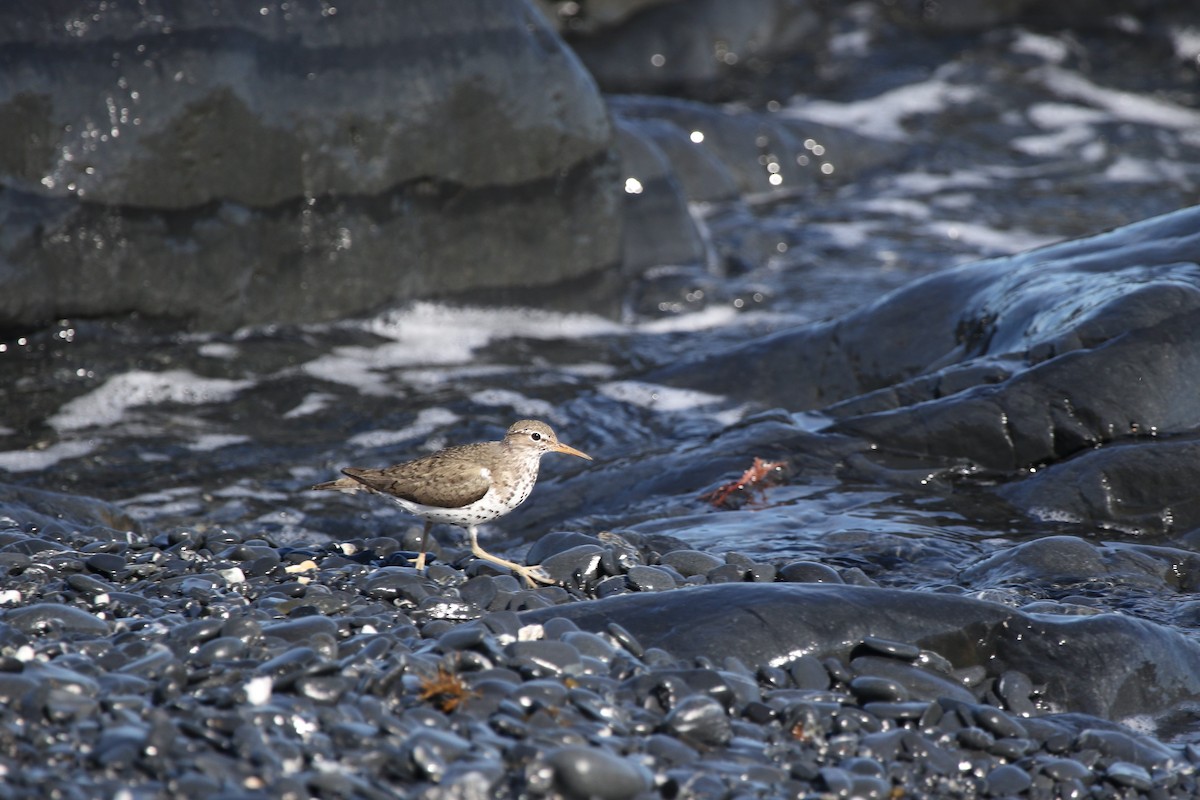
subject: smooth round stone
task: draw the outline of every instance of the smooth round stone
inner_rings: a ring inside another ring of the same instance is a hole
[[[799,689],[807,689],[823,691],[829,688],[831,684],[831,677],[821,660],[811,655],[806,654],[796,658],[787,666],[788,672]]]
[[[996,692],[1003,700],[1008,709],[1023,716],[1031,716],[1036,714],[1036,708],[1030,698],[1033,692],[1033,684],[1027,674],[1014,670],[1009,670],[1004,672],[996,682]]]
[[[625,628],[618,623],[614,622],[609,622],[606,626],[606,632],[613,637],[615,642],[636,658],[642,658],[645,653],[645,649],[635,636]]]
[[[930,703],[926,701],[875,701],[864,704],[863,710],[881,719],[902,720],[920,720],[929,707]]]
[[[587,545],[596,546],[603,550],[603,543],[598,537],[574,531],[557,531],[542,536],[532,544],[526,554],[526,564],[542,564],[556,554],[562,553],[578,546]]]
[[[624,800],[637,797],[651,789],[651,778],[647,770],[639,765],[596,746],[566,746],[550,751],[545,760],[553,771],[554,786],[567,798],[606,800]]]
[[[909,700],[909,692],[898,682],[885,678],[867,675],[861,675],[852,679],[849,684],[850,691],[861,702],[881,701],[890,702],[901,702]]]
[[[600,567],[605,548],[597,544],[585,543],[554,554],[537,563],[556,581],[564,583],[580,579],[586,580],[593,579],[599,575]]]
[[[579,651],[569,644],[561,641],[543,640],[541,641],[512,642],[505,646],[505,654],[512,661],[511,665],[520,670],[526,670],[539,675],[558,675],[579,669],[581,663]]]
[[[1016,761],[1038,746],[1032,739],[1010,737],[998,740],[989,750],[990,753],[1009,761]]]
[[[457,626],[447,631],[438,637],[438,643],[444,651],[465,650],[478,647],[484,644],[488,637],[488,632],[484,627],[476,623],[470,623],[463,625]]]
[[[732,725],[724,707],[717,700],[705,695],[692,695],[683,698],[667,716],[664,722],[666,729],[687,743],[696,746],[717,746],[727,744],[733,736]]]
[[[855,657],[850,664],[852,670],[861,675],[869,675],[890,680],[902,686],[907,691],[910,699],[936,700],[943,698],[950,698],[965,703],[975,704],[975,696],[959,684],[944,675],[920,667],[915,664],[889,657],[873,655]]]
[[[1016,796],[1031,788],[1033,782],[1031,776],[1024,770],[1012,764],[1005,764],[994,769],[986,776],[984,786],[985,791],[992,796]]]
[[[556,707],[562,704],[566,698],[568,690],[560,681],[547,680],[532,680],[524,683],[511,692],[508,698],[526,710],[538,708]]]
[[[606,664],[610,662],[614,656],[616,651],[612,644],[597,634],[590,632],[574,630],[565,632],[560,639],[573,647],[582,655],[594,658]]]
[[[744,582],[746,574],[746,569],[738,564],[727,563],[707,572],[706,577],[709,583],[727,583]]]
[[[12,542],[3,546],[0,551],[7,553],[17,553],[28,556],[46,552],[69,552],[71,548],[59,542],[33,537],[29,537]]]
[[[412,734],[404,744],[403,751],[416,767],[419,773],[432,780],[440,780],[445,772],[447,765],[470,751],[472,747],[470,742],[449,731],[427,727],[418,730]]]
[[[122,556],[110,553],[97,553],[88,557],[85,561],[85,566],[90,570],[110,578],[116,578],[127,569],[126,560]]]
[[[37,683],[33,678],[18,674],[6,672],[0,672],[0,703],[10,706],[20,699],[25,697],[35,690]]]
[[[805,561],[795,561],[785,565],[778,570],[778,576],[782,581],[804,583],[833,583],[840,584],[844,582],[839,573],[832,568],[819,562]]]
[[[382,567],[369,575],[362,585],[363,593],[374,599],[392,601],[400,599],[418,603],[430,595],[430,590],[426,586],[426,580],[406,567]]]
[[[624,575],[615,575],[604,579],[597,584],[594,589],[594,593],[597,599],[601,599],[607,597],[619,594],[626,594],[630,592],[628,583]]]
[[[977,706],[974,715],[976,721],[980,726],[1001,738],[1028,738],[1028,732],[1022,724],[1008,714],[996,708],[989,706]]]
[[[849,773],[842,769],[835,767],[824,767],[819,770],[819,777],[826,789],[836,797],[850,797],[853,789],[853,781]]]
[[[302,642],[310,639],[317,634],[321,633],[336,637],[338,633],[337,623],[328,617],[317,615],[311,615],[269,625],[264,627],[262,632],[264,637],[278,638],[288,642]]]
[[[299,672],[319,660],[319,655],[312,647],[301,645],[292,648],[258,665],[255,672],[264,675],[270,675],[278,677]]]
[[[639,591],[647,592],[664,591],[675,588],[676,582],[674,578],[664,570],[649,566],[637,565],[629,569],[626,577],[631,587]]]
[[[460,596],[465,601],[481,609],[487,609],[498,596],[499,591],[496,580],[490,576],[477,576],[469,579],[458,587]]]
[[[861,648],[877,654],[908,661],[915,661],[921,654],[921,649],[915,644],[894,641],[872,636],[865,636],[861,642]]]
[[[972,749],[983,751],[988,751],[993,747],[996,741],[994,736],[989,732],[978,727],[970,726],[957,731],[956,736],[959,743],[963,746]]]
[[[34,633],[50,630],[60,630],[65,633],[74,634],[105,635],[109,630],[108,624],[94,615],[84,610],[73,606],[55,603],[39,603],[7,611],[3,619],[15,628],[25,633]]]
[[[94,598],[99,595],[107,593],[113,587],[104,581],[93,576],[82,573],[78,573],[68,576],[66,582],[71,588],[88,598]]]
[[[775,565],[768,563],[756,562],[747,569],[747,579],[753,582],[764,583],[770,583],[776,580],[778,573],[778,569]]]
[[[662,564],[673,568],[686,578],[697,575],[705,575],[710,571],[723,565],[726,561],[713,554],[696,550],[677,550],[665,554],[659,559]]]
[[[343,676],[334,674],[302,676],[295,681],[294,688],[298,694],[319,703],[330,704],[337,703],[351,687],[351,682]]]
[[[862,798],[862,800],[889,800],[892,796],[892,785],[890,781],[879,777],[855,775],[852,779],[852,784],[850,796],[854,798]]]
[[[1093,776],[1092,770],[1075,760],[1068,758],[1050,758],[1040,763],[1041,770],[1047,775],[1057,781],[1077,780],[1082,782],[1091,783]]]
[[[237,659],[243,656],[247,651],[246,643],[239,638],[230,636],[226,636],[213,639],[200,646],[195,653],[194,660],[197,664],[206,665]]]

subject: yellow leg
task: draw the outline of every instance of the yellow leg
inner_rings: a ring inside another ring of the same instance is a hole
[[[432,525],[432,521],[426,520],[422,536],[419,554],[414,563],[415,568],[419,571],[424,571],[426,564],[426,557]]]
[[[528,587],[533,588],[536,582],[547,584],[554,584],[555,582],[540,565],[525,566],[500,558],[486,552],[478,543],[476,526],[470,526],[467,530],[472,551],[475,556],[512,570],[523,577]]]

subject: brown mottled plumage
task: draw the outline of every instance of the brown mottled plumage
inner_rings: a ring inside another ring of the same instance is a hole
[[[419,569],[424,567],[429,530],[433,523],[449,523],[466,528],[474,555],[517,571],[531,584],[535,580],[549,582],[543,570],[535,566],[522,566],[487,553],[478,544],[476,526],[509,513],[527,498],[536,482],[541,456],[549,452],[561,452],[592,460],[589,455],[559,442],[553,430],[544,422],[522,419],[511,426],[502,441],[453,446],[413,461],[381,469],[346,468],[342,470],[346,477],[316,485],[313,489],[355,492],[364,490],[388,495],[410,512],[426,520],[421,552],[416,563]]]

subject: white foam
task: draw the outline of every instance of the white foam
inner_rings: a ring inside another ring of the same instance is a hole
[[[521,337],[543,339],[569,339],[621,332],[621,326],[598,315],[561,313],[524,308],[503,308],[455,307],[425,302],[415,303],[406,309],[387,312],[366,323],[366,329],[380,336],[404,343],[434,360],[420,363],[453,363],[467,360],[476,348],[496,338]]]
[[[1045,67],[1037,72],[1045,85],[1060,96],[1088,103],[1109,112],[1115,119],[1182,131],[1193,131],[1200,127],[1200,112],[1159,98],[1099,86],[1077,73],[1056,67]]]
[[[709,306],[703,310],[637,323],[633,327],[641,332],[658,333],[681,332],[707,330],[720,327],[732,322],[740,316],[740,312],[730,306]]]
[[[1060,240],[1055,237],[1049,237],[1018,230],[1002,230],[979,224],[960,221],[936,221],[925,226],[931,233],[968,244],[987,254],[1007,254],[1021,252],[1043,246]]]
[[[69,431],[92,427],[110,426],[120,422],[128,409],[139,406],[170,402],[188,404],[199,404],[226,401],[253,383],[248,381],[213,378],[203,378],[185,370],[170,370],[162,372],[136,370],[112,377],[98,388],[65,404],[46,422],[59,431]]]
[[[614,400],[661,413],[684,411],[698,411],[725,425],[729,425],[741,419],[744,414],[744,406],[725,408],[727,400],[722,396],[691,389],[682,389],[638,381],[626,380],[599,384],[598,389],[601,394]]]
[[[46,470],[64,460],[86,456],[95,450],[97,445],[96,439],[77,440],[57,442],[43,449],[0,452],[0,468],[12,472],[33,472]]]
[[[237,357],[240,352],[238,348],[231,344],[220,342],[210,342],[200,345],[197,351],[201,356],[226,360],[231,360]]]
[[[229,446],[251,442],[250,436],[231,434],[202,434],[186,445],[193,452],[209,452]]]
[[[1174,28],[1170,33],[1177,57],[1183,60],[1200,63],[1200,28],[1196,27],[1186,26]]]
[[[299,404],[282,415],[283,419],[293,419],[313,414],[325,409],[336,399],[334,395],[321,392],[310,392],[303,398]]]
[[[440,428],[453,425],[461,419],[459,415],[442,408],[421,409],[413,423],[404,428],[396,430],[374,430],[351,436],[347,443],[355,448],[368,449],[388,446],[400,442],[415,439],[425,439]]]
[[[903,125],[904,119],[921,114],[933,114],[973,101],[979,94],[978,88],[952,84],[944,80],[935,78],[923,82],[906,85],[859,101],[844,103],[825,100],[808,100],[791,106],[782,113],[792,118],[809,120],[842,129],[849,128],[866,137],[899,141],[907,140],[909,136]]]
[[[411,381],[435,384],[443,381],[445,375],[429,367],[468,365],[476,350],[497,338],[518,337],[545,339],[572,338],[621,332],[623,328],[618,324],[595,315],[557,313],[530,309],[453,307],[430,303],[416,303],[402,310],[391,311],[360,324],[366,330],[390,341],[374,346],[354,346],[342,347],[303,365],[301,369],[313,377],[356,388],[360,393],[384,397],[398,391],[391,378],[398,372]],[[462,377],[462,369],[455,369],[455,378]],[[496,372],[496,367],[486,367],[487,372]]]
[[[1104,177],[1114,182],[1137,183],[1163,183],[1179,176],[1179,164],[1171,164],[1164,170],[1162,166],[1155,162],[1123,155],[1121,155],[1105,169]]]
[[[1032,33],[1028,31],[1019,31],[1012,44],[1012,52],[1021,54],[1030,55],[1051,63],[1060,63],[1066,60],[1069,53],[1067,44],[1058,38]]]
[[[523,418],[553,419],[555,415],[553,404],[541,399],[530,398],[523,394],[512,390],[491,388],[471,394],[470,400],[483,406],[512,408],[514,413]]]

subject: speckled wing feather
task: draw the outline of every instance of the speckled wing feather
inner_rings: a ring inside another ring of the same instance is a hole
[[[414,461],[382,469],[367,469],[349,468],[342,470],[346,475],[370,489],[424,505],[445,508],[455,508],[465,506],[483,497],[491,486],[490,474],[479,460],[473,458],[468,448],[452,448]]]

